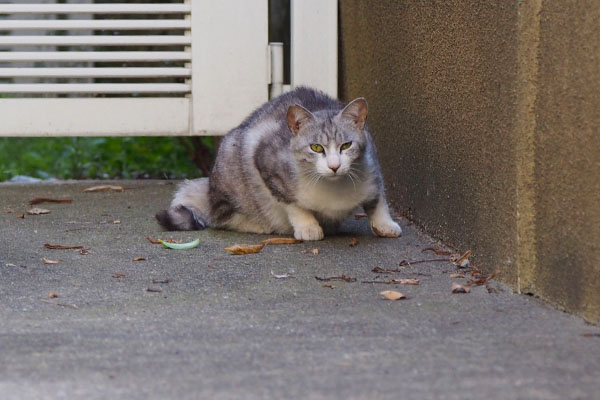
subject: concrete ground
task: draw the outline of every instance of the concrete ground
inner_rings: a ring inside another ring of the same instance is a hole
[[[467,281],[449,276],[458,269],[450,262],[427,262],[401,268],[399,261],[448,257],[421,251],[427,247],[442,247],[403,220],[404,235],[397,239],[373,238],[364,219],[348,221],[341,234],[315,243],[267,246],[258,254],[233,256],[223,250],[234,243],[256,243],[267,236],[208,230],[200,232],[162,232],[152,217],[156,211],[167,206],[175,186],[170,182],[127,182],[124,192],[83,193],[81,189],[100,183],[0,184],[0,399],[201,399],[339,398],[360,399],[600,399],[600,328],[545,305],[534,298],[517,295],[499,283],[475,287],[467,294],[451,294],[451,283]],[[169,250],[149,242],[145,236],[186,240],[201,238],[200,247],[185,251]],[[70,198],[71,204],[38,204],[51,212],[45,215],[17,217],[31,208],[27,202],[35,197]],[[419,278],[420,286],[368,283],[363,280],[388,280],[401,278]],[[398,301],[383,300],[378,292],[387,289],[401,291],[409,298]],[[44,244],[82,245],[90,251],[45,249]],[[314,278],[343,275],[358,279],[354,282],[320,282]],[[375,274],[373,267],[402,269],[400,273]],[[294,275],[288,279],[276,279],[271,273]],[[348,245],[354,236],[360,241],[354,248]],[[304,253],[318,247],[319,255]],[[44,264],[43,257],[60,264]]]

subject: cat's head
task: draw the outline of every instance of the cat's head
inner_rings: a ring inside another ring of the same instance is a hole
[[[290,106],[287,113],[287,122],[292,134],[291,147],[300,170],[304,173],[314,177],[334,179],[347,176],[351,176],[356,172],[356,164],[361,160],[366,144],[365,125],[368,111],[366,99],[358,98],[348,104],[344,109],[337,113],[330,111],[318,111],[313,113],[301,106],[297,105]]]

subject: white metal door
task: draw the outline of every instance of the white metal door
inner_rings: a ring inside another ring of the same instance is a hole
[[[268,9],[266,0],[188,0],[177,3],[167,2],[147,4],[127,2],[94,4],[92,0],[78,4],[47,2],[32,3],[21,1],[0,5],[0,30],[0,50],[0,64],[0,136],[220,135],[237,125],[248,113],[268,99],[269,68],[268,39]],[[334,95],[337,84],[337,47],[331,48],[332,23],[336,42],[337,9],[335,0],[293,0],[292,15],[301,16],[300,23],[293,24],[292,63],[292,84],[306,84],[318,87]],[[324,35],[326,46],[318,43],[318,35]],[[330,24],[323,24],[324,18],[333,19]],[[312,35],[301,35],[303,29]],[[304,37],[311,39],[302,45]]]

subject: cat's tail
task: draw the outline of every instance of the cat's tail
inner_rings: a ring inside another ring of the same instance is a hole
[[[209,224],[209,212],[210,208],[208,194],[209,182],[209,178],[202,178],[193,180],[187,180],[181,183],[177,191],[169,209],[160,211],[156,214],[156,218],[160,224],[166,229],[171,231],[178,230],[200,230],[206,228]]]

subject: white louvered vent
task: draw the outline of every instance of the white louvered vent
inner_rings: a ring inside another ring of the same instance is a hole
[[[24,97],[180,97],[191,92],[191,16],[192,6],[190,1],[161,1],[150,3],[122,2],[108,2],[81,1],[77,4],[63,3],[14,1],[9,4],[0,4],[0,96],[13,98]]]

